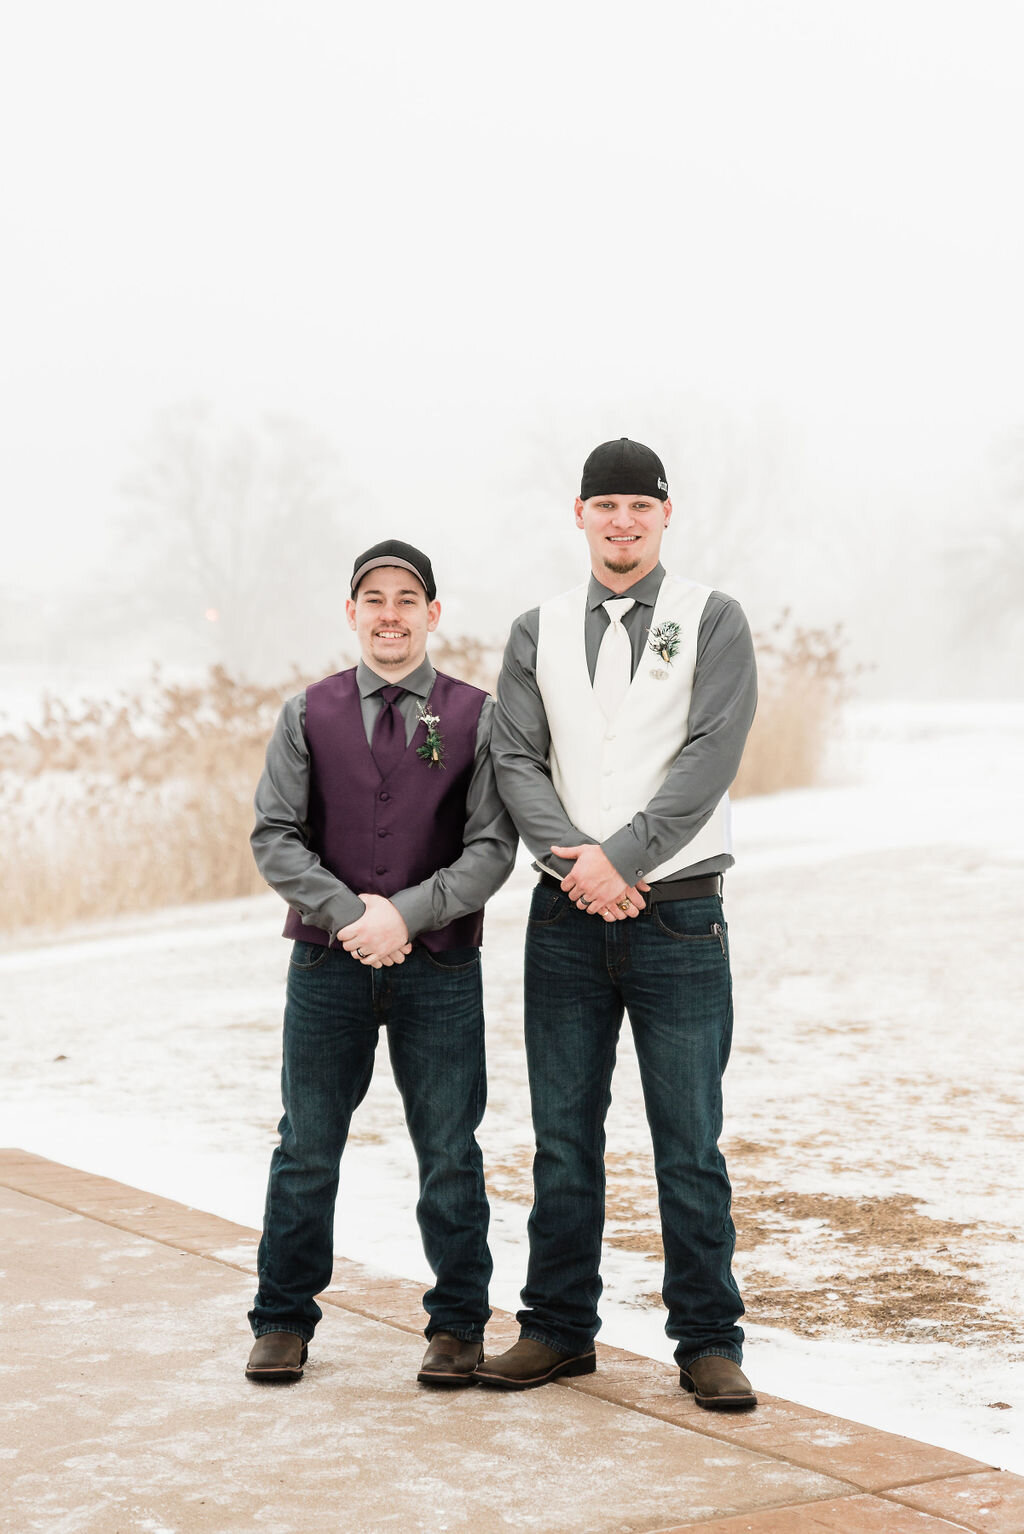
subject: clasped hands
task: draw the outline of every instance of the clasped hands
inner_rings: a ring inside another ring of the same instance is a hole
[[[554,856],[573,861],[574,867],[561,882],[561,889],[575,902],[579,909],[601,916],[607,923],[636,917],[645,906],[641,892],[649,891],[649,885],[642,879],[634,886],[624,884],[621,876],[599,846],[593,843],[575,847],[551,847]]]
[[[551,847],[552,854],[574,862],[573,870],[562,880],[561,887],[580,909],[599,915],[608,923],[637,916],[646,905],[641,895],[650,887],[641,879],[636,886],[627,885],[599,846],[586,844],[578,847]],[[383,896],[363,892],[359,897],[365,905],[364,914],[337,932],[337,939],[348,953],[360,963],[377,969],[403,963],[411,948],[406,923],[393,904]]]
[[[365,904],[364,914],[337,932],[337,939],[348,953],[360,963],[377,969],[403,963],[411,948],[406,923],[391,901],[377,894],[363,893],[359,897]]]

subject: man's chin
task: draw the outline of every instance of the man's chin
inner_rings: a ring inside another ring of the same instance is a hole
[[[639,567],[642,561],[640,557],[624,556],[618,559],[613,559],[605,556],[603,561],[606,569],[611,572],[617,574],[630,573]]]

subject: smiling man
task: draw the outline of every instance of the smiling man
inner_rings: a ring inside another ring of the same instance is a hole
[[[673,512],[664,467],[651,448],[624,438],[600,445],[587,459],[573,513],[591,554],[589,582],[526,613],[512,626],[499,683],[493,745],[499,789],[541,873],[532,900],[526,950],[525,1031],[536,1144],[529,1264],[517,1344],[477,1368],[477,1379],[495,1388],[523,1389],[595,1370],[604,1202],[604,1127],[621,1018],[630,1016],[653,1143],[665,1257],[663,1294],[682,1384],[703,1408],[738,1411],[757,1404],[742,1370],[742,1303],[731,1270],[734,1239],[729,1181],[717,1141],[722,1127],[721,1081],[731,1045],[732,1007],[728,941],[721,896],[724,871],[732,865],[727,789],[736,773],[757,700],[753,648],[747,623],[735,601],[698,583],[665,573],[659,551]]]
[[[379,1030],[383,1025],[419,1168],[417,1218],[435,1283],[424,1297],[429,1345],[417,1378],[427,1386],[465,1386],[481,1356],[491,1264],[487,1241],[488,1215],[480,1152],[475,1136],[486,1103],[480,957],[484,903],[508,877],[514,862],[517,834],[497,795],[489,750],[493,704],[487,693],[434,670],[425,649],[441,615],[430,561],[418,548],[388,539],[356,558],[346,612],[362,655],[357,667],[323,679],[286,703],[277,722],[255,799],[254,855],[262,875],[290,906],[284,932],[292,941],[284,1023],[281,1140],[272,1157],[259,1259],[259,1290],[249,1317],[256,1339],[245,1371],[252,1381],[271,1383],[301,1379],[309,1341],[322,1313],[314,1297],[330,1283],[339,1165],[353,1112],[369,1087]]]

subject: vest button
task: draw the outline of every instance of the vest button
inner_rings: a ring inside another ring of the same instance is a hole
[[[377,834],[379,838],[384,838],[389,834],[388,830],[384,829],[379,829]]]
[[[613,741],[616,739],[616,735],[614,731],[609,731],[606,735],[605,739],[608,741]]]
[[[386,874],[388,870],[385,866],[378,865],[376,869],[377,874],[380,875]]]
[[[379,798],[382,802],[386,802],[390,800],[390,796],[388,792],[385,791],[380,793]]]

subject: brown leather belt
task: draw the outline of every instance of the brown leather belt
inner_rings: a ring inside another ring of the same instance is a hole
[[[655,885],[647,892],[642,892],[646,906],[664,901],[704,898],[719,896],[722,892],[723,877],[719,873],[685,879],[663,881]],[[556,890],[560,889],[560,881],[542,870],[539,878],[542,885]]]

